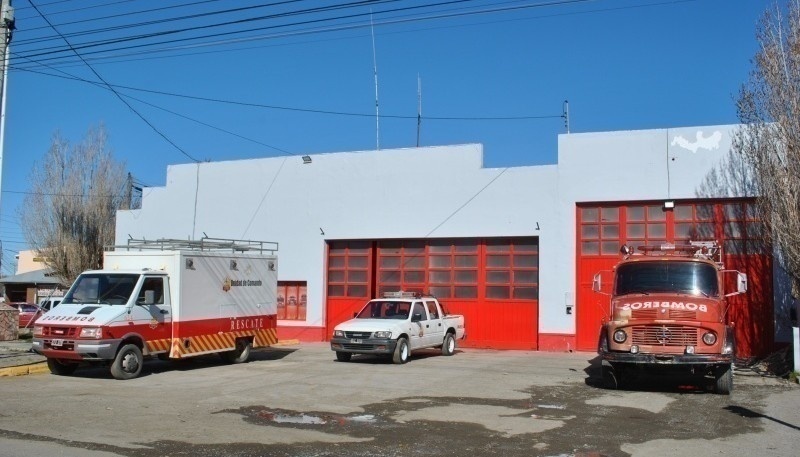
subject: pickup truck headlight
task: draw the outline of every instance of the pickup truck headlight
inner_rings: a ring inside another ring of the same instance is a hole
[[[39,337],[43,336],[43,326],[34,326],[33,331],[33,336],[35,337]]]
[[[333,337],[345,337],[345,332],[342,330],[334,330],[333,335]]]
[[[390,331],[376,331],[378,332],[374,332],[373,336],[376,338],[391,338],[392,332]]]
[[[86,327],[82,328],[79,336],[80,338],[95,339],[100,339],[102,336],[102,329],[98,327]]]

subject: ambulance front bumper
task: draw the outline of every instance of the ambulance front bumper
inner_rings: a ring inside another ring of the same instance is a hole
[[[32,349],[36,352],[49,358],[84,361],[91,361],[112,360],[116,357],[117,350],[121,342],[121,339],[86,340],[72,339],[34,338],[32,344]]]

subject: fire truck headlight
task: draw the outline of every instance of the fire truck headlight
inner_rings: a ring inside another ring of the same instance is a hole
[[[94,339],[100,339],[102,336],[102,332],[101,328],[97,327],[82,327],[79,337],[81,338]]]
[[[630,351],[632,354],[636,354],[639,353],[639,346],[637,345],[632,345],[630,349]]]
[[[345,332],[342,330],[334,330],[333,335],[335,337],[345,337]]]
[[[614,332],[613,336],[613,340],[617,343],[623,343],[627,339],[627,335],[625,331],[623,330],[619,329]]]
[[[33,331],[33,336],[35,337],[39,337],[43,336],[43,327],[41,326],[34,326]]]
[[[687,346],[685,350],[685,353],[691,355],[695,354],[695,347],[693,346]]]
[[[713,345],[717,340],[716,334],[712,332],[708,332],[703,335],[702,339],[705,344],[709,345]]]

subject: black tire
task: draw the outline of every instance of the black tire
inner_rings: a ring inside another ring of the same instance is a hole
[[[405,364],[408,360],[410,354],[410,350],[408,346],[408,342],[406,338],[402,337],[398,339],[392,359],[393,363],[398,364]]]
[[[721,365],[716,367],[714,371],[715,385],[715,393],[723,395],[730,395],[733,389],[733,372],[731,363],[726,365]]]
[[[452,333],[449,333],[445,335],[443,343],[441,350],[443,356],[451,356],[454,354],[456,345],[455,339]]]
[[[144,359],[141,351],[139,347],[133,344],[126,344],[118,351],[117,355],[112,364],[110,370],[113,377],[119,380],[126,380],[136,378],[141,372]]]
[[[616,390],[620,388],[620,385],[618,381],[617,374],[614,369],[610,366],[602,366],[602,384],[604,388],[612,390]]]
[[[47,365],[52,374],[65,376],[70,375],[77,369],[79,363],[71,362],[64,362],[58,359],[47,358]]]
[[[246,362],[249,358],[252,346],[251,341],[246,339],[240,339],[236,341],[236,347],[234,350],[220,353],[220,356],[224,362],[232,364],[237,364]]]
[[[352,357],[352,353],[346,352],[336,351],[336,357],[339,362],[348,362],[350,361]]]

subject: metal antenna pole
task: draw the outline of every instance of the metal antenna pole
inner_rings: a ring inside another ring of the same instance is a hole
[[[565,123],[566,133],[569,134],[570,132],[569,108],[569,104],[568,100],[564,100],[563,104],[563,108],[562,119],[563,117]]]
[[[419,147],[420,145],[420,141],[421,119],[422,106],[421,97],[421,79],[418,73],[418,104],[417,133],[417,137],[416,146]]]
[[[376,149],[380,151],[379,126],[379,110],[378,87],[378,79],[377,66],[376,55],[375,42],[374,25],[372,15],[372,11],[370,14],[371,33],[372,39],[373,61],[375,92],[376,121]]]

